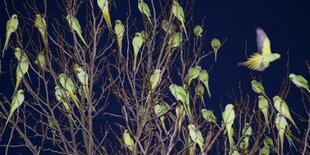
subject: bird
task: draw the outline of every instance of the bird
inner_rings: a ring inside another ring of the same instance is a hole
[[[200,74],[199,75],[199,79],[205,86],[207,90],[209,97],[211,97],[211,94],[209,86],[209,76],[207,71],[205,70],[201,70]]]
[[[235,117],[236,117],[233,104],[230,104],[226,105],[225,109],[222,113],[223,122],[225,126],[227,132],[230,148],[232,148],[234,144],[233,135],[233,127],[232,127]]]
[[[128,130],[126,130],[128,129],[124,130],[122,139],[125,146],[126,146],[131,152],[134,146],[134,141],[130,134]]]
[[[78,108],[80,109],[79,103],[78,99],[76,95],[77,91],[74,83],[71,77],[63,73],[62,73],[58,75],[59,81],[61,85],[69,95],[72,100],[77,107]]]
[[[290,74],[289,75],[290,80],[297,86],[297,87],[306,89],[310,94],[310,88],[308,82],[304,77],[300,75],[296,75],[292,73]]]
[[[268,112],[269,106],[268,101],[264,96],[260,95],[259,97],[258,95],[258,106],[261,111],[262,111],[264,116],[265,122],[269,129],[269,123]]]
[[[135,35],[135,36],[132,41],[132,45],[134,50],[134,58],[133,67],[133,71],[137,70],[136,69],[136,64],[137,58],[139,51],[142,46],[144,41],[143,40],[140,33],[141,32],[137,32]]]
[[[88,88],[89,84],[89,79],[88,81],[89,77],[88,74],[84,71],[82,67],[76,63],[75,65],[74,63],[74,72],[75,72],[79,82],[80,82],[83,88],[84,94],[85,96],[90,94],[88,94],[89,92]]]
[[[156,88],[159,83],[161,79],[161,70],[160,69],[156,69],[153,73],[150,78],[151,88],[151,90],[154,90]]]
[[[175,0],[173,1],[172,10],[172,14],[180,21],[184,31],[187,39],[188,39],[187,31],[186,30],[185,25],[184,21],[185,23],[185,19],[184,12],[182,6],[180,6],[180,4]]]
[[[199,25],[195,26],[195,28],[193,30],[196,37],[198,38],[202,36],[203,28]]]
[[[85,45],[88,49],[89,47],[84,38],[83,38],[81,26],[80,25],[78,19],[71,15],[67,15],[66,18],[69,24],[69,25],[72,29],[73,30],[77,33],[79,37]]]
[[[3,51],[2,56],[3,58],[4,56],[4,54],[7,49],[8,44],[11,34],[17,30],[19,23],[17,14],[13,14],[7,22],[6,27],[6,33],[5,37],[6,37]]]
[[[122,24],[121,20],[116,20],[115,23],[114,29],[117,39],[118,48],[119,54],[119,61],[121,61],[122,55],[122,42],[124,35],[125,30],[125,26]]]
[[[28,74],[29,65],[29,61],[27,56],[26,53],[19,48],[15,48],[15,53],[14,51],[15,56],[18,61],[18,64],[16,70],[16,83],[14,93],[16,92],[19,86],[22,79],[27,72]]]
[[[138,0],[138,8],[140,12],[146,16],[150,24],[152,25],[151,18],[150,20],[151,14],[150,10],[147,4],[142,0]]]
[[[197,66],[189,68],[187,77],[188,81],[187,86],[189,87],[191,83],[192,80],[198,78],[200,74],[201,68],[200,66]]]
[[[97,0],[97,4],[102,12],[104,18],[106,22],[107,26],[110,31],[112,31],[112,26],[109,10],[109,1],[107,0]]]
[[[211,41],[211,47],[213,48],[215,56],[215,63],[217,61],[217,57],[218,51],[221,46],[221,41],[219,39],[215,38],[214,37]]]
[[[48,48],[47,33],[47,25],[45,19],[39,14],[38,13],[35,17],[35,27],[37,27],[40,33],[43,40],[43,44],[44,43],[46,49]]]
[[[198,144],[199,147],[201,152],[203,152],[204,148],[204,139],[200,130],[193,124],[189,124],[188,127],[190,137],[193,142]]]
[[[239,65],[242,65],[247,67],[252,70],[260,71],[264,71],[268,66],[269,68],[270,63],[280,58],[281,56],[280,54],[271,52],[270,41],[266,34],[262,28],[258,27],[257,29],[256,27],[256,33],[257,37],[256,39],[258,48],[258,52],[253,53],[247,60],[247,61],[239,63]]]

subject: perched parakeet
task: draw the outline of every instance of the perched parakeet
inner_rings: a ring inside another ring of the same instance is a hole
[[[270,137],[266,136],[264,139],[263,144],[264,142],[264,146],[267,146],[269,148],[274,148],[275,146],[272,139]]]
[[[289,108],[286,103],[282,98],[278,96],[274,96],[273,99],[275,109],[282,115],[288,119],[296,128],[298,131],[299,133],[299,130],[296,124],[291,116],[289,109]]]
[[[133,71],[137,70],[136,69],[136,64],[137,58],[139,51],[142,46],[144,41],[143,42],[143,38],[142,38],[140,33],[138,31],[135,35],[135,36],[132,41],[132,45],[134,50],[134,58],[133,67]]]
[[[2,57],[4,57],[4,53],[7,49],[8,44],[11,34],[17,30],[19,23],[18,18],[16,14],[13,14],[9,20],[7,22],[6,29],[6,33],[5,38],[6,36],[3,52]]]
[[[264,96],[260,95],[259,97],[258,95],[258,106],[261,111],[262,111],[264,116],[265,122],[269,129],[269,123],[268,112],[269,106],[268,101]]]
[[[107,0],[97,0],[97,4],[102,12],[103,16],[105,20],[109,30],[112,30],[112,26],[110,18],[109,7],[109,1]]]
[[[55,121],[51,118],[49,118],[48,121],[48,125],[51,129],[51,131],[53,135],[53,146],[55,146],[55,138],[57,130],[57,127]]]
[[[16,70],[16,82],[14,94],[16,92],[19,86],[21,81],[24,76],[28,71],[29,67],[29,61],[27,56],[26,53],[19,48],[15,48],[15,53],[14,51],[15,56],[18,61],[18,64]]]
[[[290,129],[289,130],[289,126],[288,126],[285,131],[285,136],[289,144],[290,149],[292,146],[297,150],[295,151],[299,151],[298,150],[293,141],[294,136],[293,135]]]
[[[176,48],[180,46],[182,42],[183,38],[182,39],[182,34],[179,32],[175,33],[169,38],[168,44],[170,48]]]
[[[201,70],[200,74],[199,75],[199,79],[205,86],[207,90],[209,97],[211,97],[211,94],[209,86],[209,76],[207,71],[205,70]]]
[[[183,120],[185,116],[184,106],[180,105],[178,105],[175,110],[176,116],[177,116],[178,124],[178,131],[180,131],[182,126]]]
[[[146,41],[147,41],[149,36],[148,36],[147,32],[143,31],[140,32],[141,39],[142,38],[144,44]]]
[[[284,138],[285,131],[288,126],[288,124],[285,118],[282,114],[278,113],[277,114],[275,121],[276,127],[278,131],[279,139],[280,137],[281,150],[283,150]]]
[[[169,111],[170,106],[165,102],[161,102],[159,103],[154,106],[154,111],[157,117],[160,117],[161,122],[164,129],[166,132],[166,128],[164,120],[165,120],[165,115],[164,117],[165,111],[166,113],[168,109]]]
[[[69,25],[72,29],[73,30],[77,33],[79,37],[88,49],[88,47],[89,47],[87,43],[83,37],[82,32],[81,26],[80,25],[78,19],[71,15],[67,15],[66,18],[69,24]]]
[[[37,64],[40,68],[45,69],[47,64],[46,59],[44,52],[40,52],[38,55],[36,61],[35,59],[35,64]]]
[[[303,76],[299,75],[296,75],[292,73],[288,75],[290,76],[289,77],[291,80],[297,87],[306,89],[310,94],[310,88],[308,82]]]
[[[88,75],[83,69],[80,65],[76,64],[74,64],[74,68],[73,68],[75,73],[76,73],[78,80],[81,84],[83,88],[84,93],[85,97],[87,95],[89,95],[89,79],[88,81],[89,76]]]
[[[58,75],[59,81],[63,89],[65,89],[65,90],[69,95],[72,100],[77,107],[78,108],[80,109],[79,103],[78,99],[76,95],[77,91],[74,83],[72,79],[67,75],[63,73],[62,73]]]
[[[151,90],[154,90],[156,87],[160,82],[161,78],[161,74],[162,74],[160,69],[156,69],[152,75],[151,74],[150,80],[151,86]]]
[[[121,60],[122,54],[122,42],[124,35],[125,30],[125,26],[122,24],[121,20],[117,20],[115,21],[115,25],[114,29],[117,39],[119,54],[119,60]]]
[[[173,23],[169,23],[169,21],[167,20],[163,20],[161,24],[161,27],[166,33],[171,34],[175,32],[176,31],[176,27]]]
[[[205,107],[204,96],[204,87],[200,84],[198,85],[197,86],[195,90],[197,95],[200,97],[201,101]]]
[[[128,130],[126,129],[123,134],[123,137],[122,137],[124,145],[130,150],[132,151],[132,150],[134,146],[134,141],[130,134]]]
[[[260,148],[259,155],[269,155],[270,153],[270,148],[266,146],[264,146],[261,150]]]
[[[251,83],[253,91],[257,93],[257,94],[261,94],[265,96],[266,97],[267,97],[266,92],[265,94],[264,88],[261,83],[255,80],[252,80]]]
[[[232,127],[234,120],[236,116],[235,115],[234,107],[233,104],[228,104],[227,106],[226,104],[225,110],[222,112],[223,122],[225,126],[227,133],[230,146],[230,148],[232,148],[234,144],[233,135],[233,127]]]
[[[193,30],[195,35],[197,38],[202,36],[203,28],[199,25],[197,25]]]
[[[186,114],[190,116],[188,117],[191,117],[191,114],[189,108],[189,104],[190,100],[189,93],[188,93],[183,89],[184,88],[175,84],[171,84],[169,87],[169,89],[170,91],[177,101],[181,101],[185,110]]]
[[[190,137],[193,142],[198,144],[201,152],[205,151],[204,150],[204,139],[201,132],[199,130],[194,124],[189,124],[188,127]]]
[[[173,1],[172,12],[172,13],[181,23],[185,33],[187,39],[188,37],[185,25],[184,21],[185,23],[185,19],[184,12],[182,6],[180,6],[178,2],[175,0]]]
[[[217,119],[211,110],[203,109],[201,111],[203,117],[207,122],[211,122],[215,124],[217,124]]]
[[[48,48],[47,33],[47,25],[45,19],[39,14],[38,13],[35,17],[35,27],[38,28],[38,29],[40,33],[44,44],[46,49]]]
[[[220,50],[221,45],[221,41],[219,39],[215,38],[213,38],[211,42],[211,47],[213,48],[215,56],[215,63],[217,60],[217,56],[219,48]]]
[[[252,134],[252,129],[250,125],[251,124],[245,123],[244,128],[242,130],[242,134],[243,138],[240,143],[239,145],[242,150],[242,151],[244,154],[248,154],[249,142],[250,137]]]
[[[198,78],[199,74],[200,74],[201,68],[200,66],[194,66],[196,67],[189,68],[187,77],[188,79],[187,87],[188,86],[189,87],[191,83],[192,80]]]
[[[140,12],[146,16],[151,25],[152,25],[151,18],[150,20],[151,14],[150,10],[147,4],[142,0],[138,0],[138,8]]]
[[[276,53],[271,53],[270,42],[270,41],[265,32],[260,28],[256,28],[256,29],[258,52],[256,52],[247,59],[247,61],[240,63],[239,64],[239,65],[243,65],[249,68],[250,69],[260,71],[264,71],[270,64],[270,62],[272,62],[280,58],[281,56],[280,54]]]
[[[58,101],[62,103],[66,111],[67,112],[70,119],[73,120],[73,118],[71,114],[71,111],[69,103],[69,96],[63,88],[59,86],[57,86],[53,89],[55,89],[55,96],[57,100]]]
[[[12,98],[12,101],[10,107],[10,112],[7,118],[7,120],[4,127],[3,126],[3,131],[4,131],[9,121],[16,109],[17,109],[21,106],[24,101],[24,91],[21,89],[17,91]]]

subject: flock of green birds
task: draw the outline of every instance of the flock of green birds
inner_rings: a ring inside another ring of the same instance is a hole
[[[61,86],[55,85],[55,95],[57,100],[62,103],[70,119],[73,119],[71,115],[69,104],[71,100],[79,110],[80,102],[77,96],[77,91],[82,96],[86,97],[89,92],[89,82],[87,73],[81,65],[75,64],[73,69],[81,86],[78,90],[70,76],[63,73],[59,74],[58,79]],[[197,79],[205,86],[209,97],[211,97],[209,85],[209,76],[207,70],[202,70],[200,66],[189,68],[187,78],[187,84],[184,86],[179,86],[175,84],[171,84],[169,89],[176,100],[181,102],[183,105],[176,108],[176,115],[181,118],[178,125],[181,126],[185,116],[192,117],[190,106],[189,92],[184,89],[190,86],[192,80]],[[280,58],[280,54],[271,52],[270,41],[265,32],[260,28],[256,28],[258,52],[249,57],[247,61],[239,63],[253,70],[263,71],[274,61]],[[29,60],[25,52],[16,46],[14,55],[18,61],[16,71],[16,84],[12,99],[10,111],[5,124],[4,129],[17,108],[21,106],[24,101],[24,93],[23,89],[19,89],[21,80],[28,71],[29,67]],[[273,96],[274,108],[278,111],[275,120],[282,148],[284,141],[285,134],[291,143],[289,134],[290,132],[287,118],[298,130],[297,126],[292,118],[288,107],[285,101],[279,96]],[[266,94],[264,88],[260,82],[254,80],[251,82],[253,90],[259,94],[258,99],[258,107],[263,112],[266,125],[268,126],[269,122],[268,113],[270,100]],[[228,137],[230,147],[234,147],[233,132],[234,132],[233,125],[235,118],[234,105],[228,104],[222,113],[223,121]],[[141,48],[147,37],[146,33],[143,31],[136,33],[132,41],[133,50],[134,52],[133,71],[137,70],[136,65],[137,57]],[[7,22],[6,31],[6,37],[2,57],[7,49],[10,37],[17,29],[19,24],[17,15],[13,14]],[[45,48],[48,48],[47,25],[45,20],[39,13],[35,17],[35,26],[41,35]],[[77,18],[71,15],[67,15],[66,19],[71,29],[76,32],[78,36],[86,47],[90,47],[83,36],[81,27]],[[204,138],[198,128],[193,124],[189,124],[188,127],[190,137],[193,142],[198,144],[201,151],[203,151]],[[187,39],[188,37],[184,22],[184,11],[180,4],[174,0],[172,7],[172,15],[179,20]],[[114,32],[117,38],[118,51],[121,59],[122,41],[125,31],[125,27],[120,20],[115,20]],[[105,19],[108,29],[113,33],[109,10],[109,4],[108,0],[97,0],[97,4],[102,11],[103,17]],[[289,77],[294,84],[298,87],[307,90],[310,94],[309,86],[307,80],[300,75],[290,74]],[[155,112],[160,118],[164,129],[166,130],[164,121],[165,117],[164,115],[169,108],[168,103],[159,103],[153,107]],[[138,0],[138,6],[139,10],[147,19],[152,27],[151,13],[149,7],[143,0]],[[162,72],[160,69],[156,69],[150,77],[151,92],[157,87],[161,80]],[[170,48],[174,48],[179,47],[182,41],[182,32],[177,32],[173,34],[168,43]],[[134,140],[127,129],[123,132],[123,141],[125,146],[132,151],[134,144]],[[217,125],[217,119],[211,110],[202,109],[201,112],[204,119]],[[248,125],[243,131],[245,137],[242,142],[241,146],[247,148],[249,144],[248,140],[252,132],[252,128]],[[47,67],[45,53],[42,52],[38,54],[35,64],[42,68]],[[162,29],[167,33],[172,33],[177,28],[166,20],[162,21]],[[211,43],[215,56],[215,61],[217,61],[217,54],[221,44],[220,40],[213,38]],[[270,146],[270,138],[266,137],[264,141],[265,146],[261,150],[261,154],[268,154]],[[196,91],[204,104],[204,89],[203,85],[198,85]],[[196,37],[201,37],[203,31],[202,27],[198,25],[193,30]],[[49,120],[50,127],[56,132],[56,129],[53,120]],[[235,149],[231,154],[239,154]]]

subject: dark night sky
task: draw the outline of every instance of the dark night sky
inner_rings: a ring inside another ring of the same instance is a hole
[[[194,10],[194,24],[200,24],[204,16],[206,20],[204,26],[206,33],[207,31],[205,45],[206,50],[211,50],[210,43],[211,39],[215,37],[221,40],[228,39],[224,46],[220,50],[218,56],[218,62],[214,63],[214,59],[213,55],[201,63],[207,69],[214,65],[210,75],[210,84],[212,95],[212,99],[207,99],[208,108],[217,107],[222,99],[223,105],[231,101],[227,94],[232,93],[232,89],[238,90],[239,81],[242,81],[242,87],[249,92],[252,97],[257,97],[251,89],[250,81],[252,80],[249,70],[244,67],[238,67],[237,63],[246,60],[245,51],[245,41],[247,41],[247,50],[249,55],[257,50],[255,28],[259,26],[263,28],[269,37],[273,51],[281,54],[282,58],[270,64],[270,67],[263,72],[258,72],[252,71],[253,75],[257,77],[261,76],[265,90],[268,96],[272,97],[277,94],[282,83],[283,78],[286,74],[287,52],[289,48],[290,64],[290,71],[296,74],[302,74],[309,82],[310,76],[305,61],[309,58],[310,46],[310,6],[306,1],[278,0],[262,0],[258,1],[238,0],[197,0]],[[289,107],[293,107],[293,110],[303,114],[304,110],[300,111],[303,107],[300,98],[300,91],[294,86],[292,86],[287,101]],[[125,19],[126,12],[119,10],[126,9],[125,4],[119,5],[123,0],[116,0],[116,5],[119,6],[117,12],[112,6],[112,19],[114,20],[118,18]],[[1,49],[3,48],[5,32],[5,24],[8,18],[7,14],[2,11],[0,15],[0,19],[1,23],[0,27]],[[63,12],[52,12],[59,9],[56,3],[49,1],[48,10],[48,14],[55,18]],[[0,93],[5,92],[5,83],[0,76]],[[140,14],[136,9],[134,17],[141,18]],[[8,65],[2,63],[2,70],[7,70]],[[0,10],[4,9],[3,0],[0,4]],[[132,5],[137,9],[137,1],[135,0]],[[17,8],[23,8],[20,4],[15,6]],[[79,16],[83,17],[82,11],[79,11]],[[8,10],[12,15],[15,10]],[[82,26],[85,24],[80,21]],[[118,10],[121,14],[117,14]],[[144,0],[148,3],[150,1]],[[10,49],[7,53],[11,52]]]

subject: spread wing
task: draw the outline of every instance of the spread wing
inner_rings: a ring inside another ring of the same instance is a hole
[[[256,28],[257,40],[258,51],[263,55],[271,54],[270,43],[270,41],[266,34],[263,30],[262,28]]]

